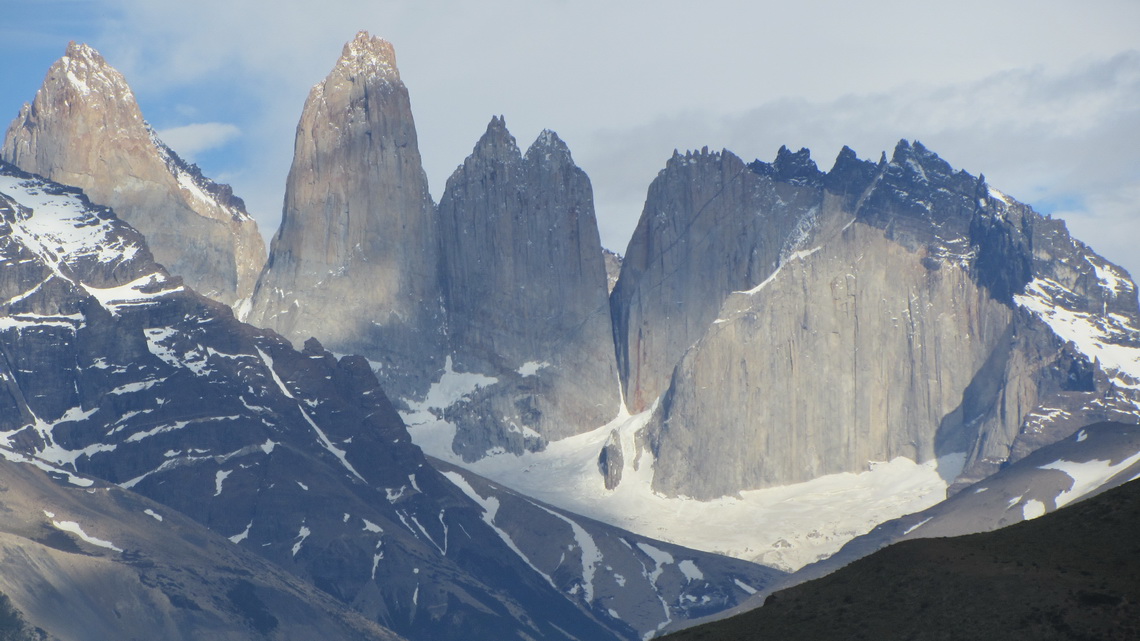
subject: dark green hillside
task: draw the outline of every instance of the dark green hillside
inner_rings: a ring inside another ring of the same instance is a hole
[[[1140,640],[1140,482],[1134,481],[1054,513],[992,532],[952,538],[908,540],[884,549],[830,575],[772,595],[763,608],[667,636],[670,641],[753,640],[874,640],[1053,639]]]

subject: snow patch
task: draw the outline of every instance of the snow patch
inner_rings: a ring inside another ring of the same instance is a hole
[[[692,560],[687,559],[681,561],[676,565],[689,582],[696,580],[704,580],[704,575]]]
[[[232,473],[232,470],[220,470],[216,472],[215,479],[215,498],[221,494],[223,487],[224,480]]]
[[[148,508],[144,510],[144,513],[158,521],[161,522],[163,521],[163,517],[151,509]]]
[[[651,585],[655,585],[656,581],[663,572],[666,565],[675,563],[672,555],[649,544],[644,542],[639,542],[635,545],[640,549],[654,561],[655,566],[653,571],[645,574]]]
[[[311,530],[306,526],[303,523],[299,530],[297,537],[298,539],[292,548],[292,555],[294,559],[301,549],[304,542],[311,534]]]
[[[399,413],[409,427],[433,422],[437,420],[437,413],[464,399],[477,390],[497,383],[499,379],[472,372],[456,372],[453,368],[451,357],[447,356],[445,360],[445,367],[440,379],[433,383],[423,399],[419,401],[404,399],[409,411]]]
[[[171,294],[185,291],[185,287],[181,285],[166,287],[170,283],[165,275],[156,272],[145,275],[123,285],[106,288],[96,288],[83,284],[85,291],[99,301],[100,305],[114,316],[118,316],[124,308],[150,305]]]
[[[1113,465],[1110,461],[1098,460],[1093,460],[1085,462],[1078,462],[1059,460],[1039,467],[1039,469],[1060,471],[1068,475],[1074,481],[1069,490],[1063,491],[1056,496],[1056,507],[1060,508],[1083,497],[1102,486],[1115,476],[1140,461],[1140,452],[1138,452]]]
[[[1002,202],[1007,205],[1012,205],[1013,203],[1011,199],[1006,195],[1002,192],[990,186],[987,186],[988,195],[993,198]]]
[[[1024,292],[1013,297],[1017,304],[1035,314],[1061,338],[1076,345],[1077,349],[1091,361],[1095,359],[1109,372],[1119,374],[1113,381],[1120,387],[1140,389],[1140,348],[1117,343],[1122,339],[1135,339],[1140,330],[1130,325],[1128,318],[1118,314],[1100,315],[1067,309],[1060,304],[1068,290],[1050,279],[1036,278],[1026,286]]]
[[[548,509],[534,502],[534,506],[567,523],[571,528],[581,556],[583,587],[586,603],[592,603],[594,599],[594,581],[596,570],[604,561],[604,557],[592,536],[577,522],[563,515]]]
[[[231,542],[235,544],[239,544],[243,541],[248,538],[252,525],[252,519],[243,531],[235,535],[228,537]]]
[[[921,527],[934,518],[932,517],[927,517],[927,518],[909,527],[903,532],[903,536],[907,535]]]
[[[517,371],[518,374],[523,377],[527,377],[534,376],[539,371],[550,366],[550,362],[529,361],[520,366]]]
[[[1024,520],[1031,520],[1044,515],[1046,512],[1046,505],[1041,501],[1035,499],[1031,499],[1022,506]]]
[[[0,448],[0,456],[9,461],[30,464],[48,473],[62,475],[66,478],[68,482],[79,487],[89,487],[94,484],[93,480],[81,477],[65,469],[60,468],[40,459],[26,456],[17,452],[4,448]]]
[[[734,578],[734,582],[736,586],[745,592],[749,595],[753,595],[757,593],[756,589],[738,579]]]
[[[116,552],[123,553],[122,549],[116,546],[111,542],[88,535],[76,521],[58,521],[52,520],[52,525],[60,530],[72,533],[91,545],[108,549]]]

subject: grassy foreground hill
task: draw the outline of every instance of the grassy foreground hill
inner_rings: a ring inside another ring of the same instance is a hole
[[[664,638],[670,641],[826,640],[1043,639],[1140,639],[1140,481],[1134,481],[1053,513],[997,531],[951,538],[909,540],[895,544],[825,577],[771,595],[762,607],[728,619],[684,630]]]

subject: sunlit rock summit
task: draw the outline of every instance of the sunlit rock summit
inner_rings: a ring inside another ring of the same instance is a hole
[[[395,380],[382,372],[394,368],[405,376],[443,366],[444,315],[438,276],[440,256],[435,211],[422,165],[407,89],[400,80],[392,44],[362,32],[347,44],[329,75],[310,90],[297,130],[294,159],[287,181],[281,227],[272,241],[269,259],[254,296],[250,323],[276,330],[298,345],[314,335],[335,352],[363,354],[373,361],[389,384]],[[404,378],[404,385],[389,392],[418,386]]]
[[[22,169],[83,190],[93,202],[114,208],[119,215],[144,234],[157,260],[200,293],[230,305],[247,302],[265,259],[265,246],[254,221],[228,186],[212,182],[161,142],[144,119],[126,79],[89,46],[72,42],[63,57],[52,65],[33,101],[24,106],[8,128],[0,157]]]
[[[362,32],[348,44],[327,79],[312,89],[298,128],[294,162],[287,186],[283,219],[254,298],[250,322],[281,332],[297,345],[313,335],[337,353],[360,353],[369,359],[388,392],[406,408],[437,402],[430,410],[456,424],[455,449],[470,459],[493,451],[539,449],[548,441],[603,425],[618,412],[619,398],[604,261],[588,177],[574,163],[567,145],[552,132],[543,132],[523,156],[501,117],[494,117],[471,154],[449,179],[438,208],[432,202],[418,151],[407,89],[400,80],[391,44]],[[432,387],[455,373],[476,377],[480,384],[462,398],[439,399]]]

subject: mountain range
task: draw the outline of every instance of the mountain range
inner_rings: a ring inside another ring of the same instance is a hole
[[[410,100],[390,44],[361,31],[306,99],[279,227],[267,253],[241,200],[164,145],[143,118],[125,79],[89,46],[72,43],[7,131],[0,157],[0,441],[11,525],[4,532],[7,555],[23,564],[0,588],[27,629],[65,640],[119,625],[139,637],[498,639],[645,639],[700,618],[760,604],[775,589],[825,574],[900,539],[967,534],[1028,520],[1135,477],[1140,409],[1140,308],[1132,279],[1051,220],[909,140],[874,162],[845,147],[825,173],[805,150],[779,149],[773,162],[746,162],[728,150],[675,153],[649,187],[643,213],[623,257],[601,248],[589,179],[556,133],[544,130],[523,153],[498,115],[433,203],[420,158]]]

